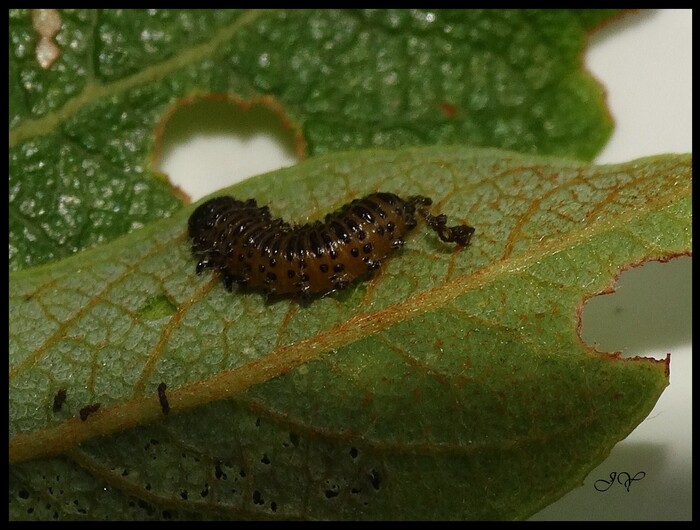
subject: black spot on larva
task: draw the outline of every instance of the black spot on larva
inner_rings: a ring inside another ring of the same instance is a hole
[[[433,215],[427,210],[433,200],[422,196],[415,196],[404,199],[392,193],[378,192],[354,201],[325,216],[324,220],[295,227],[280,219],[273,219],[267,206],[259,207],[254,199],[242,201],[229,196],[217,197],[205,202],[195,209],[188,221],[188,231],[198,274],[209,268],[218,272],[228,290],[232,290],[234,284],[283,296],[297,296],[322,295],[337,289],[343,289],[367,274],[367,270],[376,268],[400,247],[406,234],[417,225],[419,217],[444,242],[467,246],[475,229],[465,224],[448,227],[445,214]],[[289,263],[286,274],[272,273],[266,269],[275,267],[280,256]],[[344,271],[342,279],[328,275],[329,265],[325,262],[327,254],[334,262],[333,271]],[[362,252],[371,260],[360,263],[352,259],[358,257]]]
[[[366,258],[365,257],[363,261],[364,261],[369,271],[370,270],[374,270],[380,267],[381,265],[380,261],[376,261]]]
[[[319,235],[316,231],[311,231],[309,235],[309,240],[310,246],[309,250],[316,256],[324,256],[324,248],[323,244]]]
[[[166,393],[167,385],[163,382],[161,382],[157,389],[160,403],[163,414],[165,415],[169,414],[170,408]]]
[[[357,216],[361,218],[366,222],[371,224],[375,222],[375,218],[367,207],[362,204],[362,202],[369,202],[366,198],[365,201],[363,201],[352,208],[353,213]]]
[[[60,389],[57,393],[54,398],[53,405],[53,412],[56,413],[60,412],[64,403],[66,399],[67,393],[66,389]]]
[[[82,421],[86,421],[90,415],[96,412],[101,407],[100,403],[96,403],[94,404],[88,405],[79,410],[79,414]]]
[[[347,216],[344,220],[345,225],[349,227],[351,231],[356,233],[360,231],[360,227],[352,218],[348,217]]]
[[[345,242],[346,239],[350,239],[350,237],[342,223],[334,219],[327,219],[327,225],[329,222],[329,227],[333,232],[336,236],[337,240]]]

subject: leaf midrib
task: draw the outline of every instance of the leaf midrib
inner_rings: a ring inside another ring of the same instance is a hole
[[[210,378],[185,385],[167,393],[172,411],[184,410],[240,394],[251,387],[277,377],[319,357],[326,352],[339,349],[360,339],[370,336],[419,314],[427,313],[439,308],[469,291],[480,289],[509,273],[520,271],[546,257],[570,248],[597,235],[627,224],[633,219],[653,211],[657,212],[686,196],[692,189],[690,185],[684,185],[645,203],[645,208],[630,209],[607,222],[596,222],[593,226],[585,225],[578,230],[569,232],[568,237],[552,239],[537,247],[537,252],[524,252],[495,262],[489,266],[468,275],[461,275],[438,286],[376,312],[358,314],[344,322],[320,333],[277,348],[261,358],[234,369],[223,371]],[[93,437],[106,435],[155,420],[163,415],[155,391],[149,396],[139,397],[103,410],[93,416],[87,424],[76,418],[72,418],[54,427],[13,436],[9,443],[10,463],[58,454]]]
[[[48,113],[41,118],[25,120],[9,132],[9,146],[12,147],[33,137],[49,134],[61,124],[84,108],[99,100],[119,94],[140,85],[151,83],[193,63],[203,60],[228,41],[243,27],[251,23],[262,14],[265,10],[248,10],[229,25],[221,29],[208,40],[167,60],[147,67],[134,74],[110,83],[104,84],[94,81],[88,82],[80,94],[70,99],[59,109]]]

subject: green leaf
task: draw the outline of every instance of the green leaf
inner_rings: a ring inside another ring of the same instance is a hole
[[[420,224],[399,254],[385,262],[380,274],[350,289],[303,304],[293,300],[268,301],[258,293],[228,293],[216,277],[195,275],[185,230],[190,208],[123,238],[56,263],[10,274],[10,512],[12,518],[478,518],[525,518],[573,488],[649,413],[668,381],[668,360],[625,359],[588,348],[577,335],[583,300],[611,288],[619,270],[652,259],[664,259],[691,252],[692,158],[688,155],[659,156],[608,167],[487,150],[433,147],[390,151],[365,151],[317,157],[300,165],[246,181],[226,190],[241,198],[253,197],[279,215],[297,222],[320,217],[349,199],[377,190],[432,196],[437,210],[477,228],[470,246],[456,251]],[[166,382],[170,414],[163,415],[156,388]],[[61,412],[53,413],[53,399],[60,388],[68,392]],[[77,416],[81,408],[98,402],[102,406],[84,422]]]
[[[34,55],[39,39],[29,10],[14,10],[10,14],[10,266],[14,270],[46,262],[111,239],[176,211],[180,205],[169,186],[153,171],[152,160],[158,154],[158,133],[173,110],[196,99],[223,95],[233,104],[269,105],[296,133],[301,156],[359,147],[462,143],[591,159],[605,143],[612,129],[600,86],[580,66],[586,32],[615,11],[342,11],[121,10],[60,11],[60,30],[54,38],[61,55],[45,70]]]

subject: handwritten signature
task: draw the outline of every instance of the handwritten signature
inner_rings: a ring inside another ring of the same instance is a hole
[[[628,493],[633,482],[642,480],[646,475],[644,471],[639,471],[633,476],[626,472],[611,472],[609,476],[609,480],[601,479],[597,480],[594,484],[595,489],[600,492],[606,492],[616,483],[622,485]]]

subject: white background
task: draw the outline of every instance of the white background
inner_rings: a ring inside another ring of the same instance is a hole
[[[671,351],[671,385],[666,389],[649,417],[627,438],[615,447],[609,457],[589,475],[584,484],[532,517],[537,520],[621,520],[691,520],[692,512],[691,398],[692,394],[691,319],[691,258],[680,258],[665,264],[651,263],[621,274],[616,294],[597,297],[586,305],[583,315],[584,340],[604,351],[623,351],[627,356],[642,355],[662,358]],[[598,30],[592,37],[584,58],[586,67],[606,87],[609,107],[615,122],[615,134],[595,162],[604,163],[624,162],[643,156],[671,152],[692,152],[692,50],[692,10],[662,10],[635,12]],[[159,167],[195,201],[212,192],[253,175],[297,163],[289,133],[281,128],[267,111],[257,110],[244,113],[218,105],[177,112],[166,128]],[[592,487],[597,479],[607,479],[612,472],[626,472],[633,476],[641,470],[646,474],[642,480],[632,483],[628,491],[618,483],[603,494]]]

